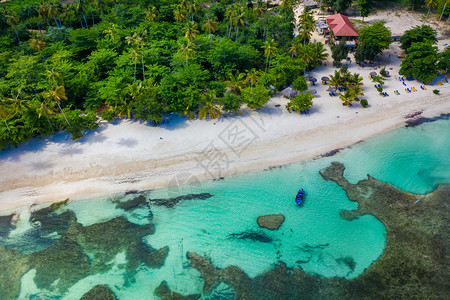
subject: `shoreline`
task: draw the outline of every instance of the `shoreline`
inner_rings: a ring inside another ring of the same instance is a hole
[[[334,119],[328,118],[328,122],[312,122],[310,129],[296,128],[283,135],[273,134],[274,124],[281,123],[293,115],[284,111],[265,120],[265,132],[248,144],[244,144],[233,148],[213,145],[220,155],[227,156],[228,162],[225,168],[219,170],[201,168],[206,147],[194,147],[193,151],[161,151],[160,155],[150,155],[149,159],[133,156],[133,150],[139,150],[139,145],[132,146],[125,159],[116,153],[106,153],[107,139],[99,142],[95,146],[93,141],[82,142],[86,138],[99,138],[95,130],[79,141],[65,141],[76,147],[84,147],[87,151],[99,148],[103,156],[110,156],[110,163],[98,161],[98,156],[91,156],[82,151],[62,154],[66,161],[57,162],[61,155],[50,155],[43,163],[50,163],[53,170],[47,171],[49,167],[25,175],[29,170],[24,163],[37,158],[41,151],[55,152],[53,148],[60,146],[57,142],[44,141],[45,149],[40,149],[39,141],[33,140],[26,143],[26,147],[36,152],[23,152],[17,156],[28,157],[22,162],[21,158],[14,157],[18,149],[8,150],[0,155],[1,161],[7,153],[8,163],[0,162],[0,211],[4,212],[23,206],[46,202],[57,202],[67,199],[78,200],[134,191],[150,190],[160,188],[168,188],[172,184],[178,185],[188,178],[204,181],[251,172],[262,171],[269,168],[317,158],[339,149],[346,148],[356,143],[390,131],[406,125],[407,114],[423,111],[418,117],[431,118],[450,112],[450,93],[439,96],[432,95],[411,101],[406,100],[388,108],[386,104],[370,109],[359,109],[360,115],[351,114],[351,108],[343,107],[343,117]],[[253,112],[242,117],[229,117],[227,121],[222,120],[222,125],[229,129],[232,124],[241,123],[256,132],[259,124],[255,124],[255,117],[262,113]],[[199,123],[204,130],[214,128],[210,122],[217,123],[221,120],[197,120],[188,122]],[[118,125],[102,124],[98,131],[111,127],[131,125],[138,123],[123,119]],[[191,132],[190,140],[196,140],[192,134],[193,130],[176,128],[173,131],[175,140],[187,130]],[[161,128],[137,124],[148,130],[161,131]],[[301,120],[308,121],[309,116],[294,115]],[[86,169],[80,166],[80,162],[92,166]],[[191,142],[199,144],[206,144],[202,139]],[[321,121],[327,116],[316,116]],[[164,146],[164,142],[159,142],[158,147]],[[114,163],[120,157],[123,161]],[[54,170],[58,164],[60,169]],[[24,167],[21,173],[19,167]]]

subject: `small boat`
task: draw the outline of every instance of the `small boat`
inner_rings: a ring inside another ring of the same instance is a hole
[[[297,194],[295,199],[295,203],[296,205],[300,205],[303,201],[303,199],[305,195],[305,193],[303,189],[300,189]]]

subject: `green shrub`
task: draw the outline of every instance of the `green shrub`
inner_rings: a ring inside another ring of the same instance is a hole
[[[112,121],[116,116],[115,112],[111,109],[106,109],[101,112],[101,116],[104,120],[108,121]]]
[[[363,108],[366,108],[368,105],[368,101],[366,99],[362,99],[361,98],[360,103]]]
[[[382,93],[383,89],[383,87],[381,86],[377,88],[377,91],[380,93]]]
[[[439,95],[440,90],[435,89],[434,88],[433,93],[437,95],[438,93]]]

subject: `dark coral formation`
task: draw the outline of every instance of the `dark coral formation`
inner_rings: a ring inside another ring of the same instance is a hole
[[[61,237],[50,246],[42,250],[35,251],[30,254],[22,254],[17,251],[0,248],[0,264],[5,271],[0,274],[0,289],[2,293],[1,300],[3,295],[7,295],[6,299],[14,299],[17,295],[21,276],[30,269],[36,269],[34,280],[37,288],[50,289],[56,288],[61,294],[78,281],[86,276],[107,271],[112,267],[111,261],[120,253],[125,253],[128,262],[124,267],[124,275],[127,280],[133,280],[133,275],[141,265],[151,268],[158,268],[163,265],[169,250],[167,246],[157,250],[150,247],[143,242],[143,237],[154,233],[154,224],[138,225],[130,222],[122,217],[118,217],[103,223],[95,224],[86,227],[77,222],[74,213],[70,211],[59,211],[62,206],[54,205],[34,213],[32,219],[37,226],[42,225],[46,229],[32,229],[32,231],[49,232],[53,229],[62,233]],[[57,220],[56,227],[51,227],[51,220]],[[71,216],[70,218],[64,217],[58,220],[58,216]]]
[[[321,175],[327,180],[332,180],[342,187],[350,200],[358,202],[359,208],[352,214],[356,215],[371,214],[377,217],[385,226],[387,230],[387,238],[385,250],[376,263],[369,267],[367,271],[352,281],[352,286],[364,286],[364,291],[360,288],[353,289],[357,297],[369,294],[378,295],[382,298],[401,299],[445,299],[450,289],[450,285],[447,279],[450,270],[448,265],[450,244],[448,225],[450,221],[450,205],[448,201],[450,197],[450,185],[441,185],[432,193],[420,196],[399,190],[388,184],[378,181],[371,177],[354,184],[349,183],[343,176],[344,166],[335,162],[331,166],[321,171]]]
[[[196,194],[193,194],[183,195],[176,197],[172,198],[152,199],[150,199],[151,203],[152,203],[158,206],[166,206],[167,208],[171,208],[173,207],[179,202],[183,200],[205,200],[212,197],[213,195],[209,193],[200,193]]]
[[[20,279],[23,274],[29,269],[29,261],[28,257],[22,254],[15,250],[10,250],[3,248],[5,247],[0,246],[0,300],[6,299],[5,300],[15,299],[19,293],[20,285]]]
[[[15,229],[15,225],[13,223],[13,219],[15,215],[16,214],[12,214],[10,215],[4,216],[0,216],[0,238],[4,238],[8,236],[11,230]]]
[[[273,242],[273,239],[267,235],[267,234],[262,231],[244,231],[246,232],[233,233],[228,235],[228,238],[238,239],[247,240],[247,239],[256,242],[269,243]]]
[[[83,295],[81,299],[79,300],[115,300],[117,299],[113,291],[106,285],[97,285],[89,291]]]
[[[257,217],[257,223],[259,227],[264,228],[271,230],[278,230],[280,226],[281,226],[285,219],[284,215],[280,214],[271,214],[273,215],[269,215],[261,216]]]
[[[146,198],[145,195],[140,195],[128,201],[126,201],[117,203],[116,206],[116,207],[125,211],[130,211],[134,210],[138,208],[149,208],[149,203],[148,203]]]
[[[160,299],[165,300],[195,300],[200,298],[200,295],[196,294],[185,296],[182,295],[178,293],[171,291],[169,287],[168,286],[166,281],[162,281],[160,285],[155,289],[155,293]]]
[[[365,214],[372,214],[385,224],[387,231],[386,247],[382,256],[361,275],[351,280],[340,278],[323,278],[307,274],[298,268],[290,269],[283,263],[276,265],[272,270],[253,279],[249,278],[242,270],[235,266],[230,266],[224,269],[216,269],[208,259],[194,253],[187,254],[192,266],[200,271],[204,279],[204,293],[209,293],[219,282],[224,282],[232,286],[236,293],[236,299],[401,299],[446,299],[450,289],[450,285],[447,279],[450,273],[448,262],[449,260],[450,239],[448,234],[449,214],[450,185],[441,185],[432,193],[420,196],[401,191],[390,185],[376,180],[370,177],[355,184],[350,183],[343,177],[344,165],[334,162],[331,166],[321,171],[321,175],[327,180],[333,180],[345,190],[349,199],[358,202],[359,206],[358,210],[340,214],[351,220]],[[341,258],[340,262],[347,265],[351,271],[355,267],[352,258]],[[323,247],[327,245],[317,245]]]

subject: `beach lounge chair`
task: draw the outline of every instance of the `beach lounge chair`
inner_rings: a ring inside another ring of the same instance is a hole
[[[404,86],[407,86],[405,82],[402,82]]]
[[[332,95],[329,91],[329,96],[332,97]]]
[[[440,85],[442,85],[444,84],[440,81],[438,81],[439,86]]]
[[[410,90],[406,88],[405,91],[408,93],[410,93]]]
[[[448,82],[447,78],[442,79],[447,83],[448,83]]]

